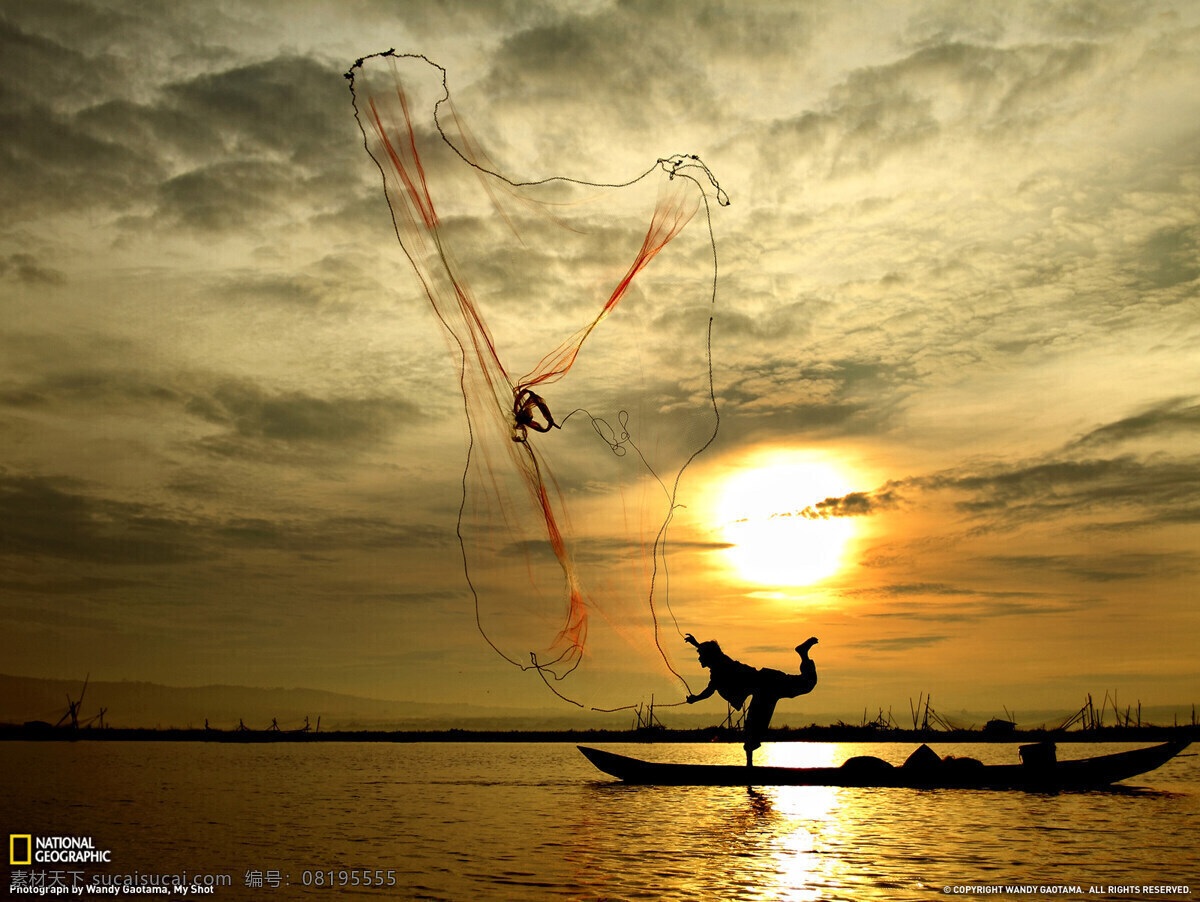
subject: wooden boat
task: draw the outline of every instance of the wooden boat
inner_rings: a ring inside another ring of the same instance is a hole
[[[1041,791],[1101,788],[1160,767],[1189,745],[1189,740],[1174,740],[1161,745],[1078,760],[1054,761],[1053,745],[1039,745],[1045,753],[1023,755],[1023,763],[1011,765],[985,765],[973,759],[938,758],[931,752],[928,761],[896,767],[876,758],[852,758],[840,767],[795,768],[730,765],[681,764],[649,762],[579,745],[579,749],[598,769],[627,783],[663,785],[807,785],[817,786],[1018,789]]]

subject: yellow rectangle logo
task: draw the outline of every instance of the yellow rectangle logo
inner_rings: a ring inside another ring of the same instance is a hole
[[[30,865],[32,861],[32,834],[10,834],[10,865]]]

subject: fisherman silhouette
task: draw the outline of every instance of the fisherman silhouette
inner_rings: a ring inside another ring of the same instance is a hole
[[[801,659],[800,674],[792,674],[768,668],[756,669],[733,659],[721,651],[719,644],[714,641],[699,642],[690,634],[686,634],[685,641],[697,648],[700,664],[710,670],[710,683],[700,694],[687,696],[686,703],[691,704],[709,698],[715,691],[734,708],[741,709],[749,696],[751,700],[745,719],[745,744],[747,765],[752,767],[753,751],[759,747],[769,725],[778,701],[785,698],[792,698],[811,692],[817,683],[816,665],[809,657],[809,649],[819,641],[814,636],[795,648]]]

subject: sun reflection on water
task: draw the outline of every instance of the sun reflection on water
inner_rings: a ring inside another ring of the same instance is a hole
[[[831,787],[773,787],[715,788],[695,791],[706,803],[694,808],[690,832],[703,863],[678,890],[681,898],[709,898],[719,887],[723,897],[804,902],[829,898],[829,890],[853,882],[846,859],[835,851],[848,843],[839,790]],[[836,765],[840,759],[834,744],[786,744],[767,745],[756,756],[756,765],[808,767]]]
[[[809,902],[824,898],[826,888],[838,885],[843,863],[835,856],[824,854],[829,837],[845,832],[839,817],[838,789],[830,787],[781,786],[764,791],[764,811],[769,807],[773,837],[767,849],[772,859],[773,886],[763,888],[767,897],[796,902]],[[765,766],[820,767],[835,765],[836,749],[832,744],[807,744],[790,743],[767,746],[760,755]]]

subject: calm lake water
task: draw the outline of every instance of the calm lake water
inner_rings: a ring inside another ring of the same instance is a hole
[[[171,899],[616,899],[879,900],[971,897],[970,893],[942,887],[1022,885],[1045,899],[1049,885],[1081,885],[1083,892],[1054,898],[1191,898],[1200,892],[1200,757],[1180,758],[1116,791],[1049,795],[1018,792],[792,787],[630,787],[601,776],[570,744],[385,743],[230,744],[85,742],[0,743],[5,832],[91,837],[96,848],[111,850],[111,865],[41,865],[42,870],[76,871],[75,881],[135,874],[227,875],[231,885]],[[755,763],[806,766],[837,764],[853,755],[874,754],[900,764],[913,745],[787,743],[764,746]],[[609,750],[656,760],[740,763],[740,745],[604,744]],[[972,755],[992,764],[1017,761],[1016,744],[933,745],[940,754]],[[1191,885],[1192,895],[1107,894],[1108,885]],[[1059,759],[1083,757],[1152,743],[1059,745]],[[11,891],[13,872],[40,869],[10,867],[0,894]],[[363,887],[363,872],[386,885]]]

